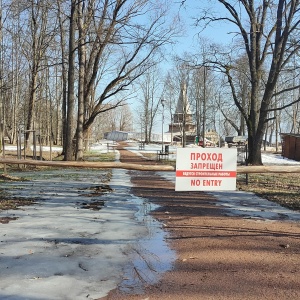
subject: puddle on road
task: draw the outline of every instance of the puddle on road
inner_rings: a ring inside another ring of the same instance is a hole
[[[150,215],[151,211],[156,210],[159,206],[150,202],[146,199],[129,194],[130,192],[130,185],[123,185],[124,180],[128,184],[126,178],[130,178],[126,170],[114,169],[112,179],[110,185],[115,191],[118,186],[118,194],[121,195],[122,201],[126,198],[127,207],[131,206],[136,211],[134,216],[137,222],[146,228],[146,231],[144,235],[136,240],[136,243],[130,245],[128,253],[130,259],[127,265],[125,265],[123,272],[123,279],[118,286],[121,291],[129,294],[133,293],[138,294],[143,292],[145,286],[154,284],[158,282],[164,272],[171,270],[176,258],[176,252],[170,249],[166,241],[167,236],[167,232],[162,229],[162,224],[156,220]],[[108,195],[108,197],[116,197],[115,192]]]
[[[158,282],[164,272],[171,270],[176,257],[176,252],[169,248],[166,241],[167,233],[161,228],[161,224],[150,215],[149,213],[160,206],[145,202],[144,198],[135,197],[139,210],[136,214],[137,219],[145,224],[148,232],[146,236],[138,241],[132,248],[130,251],[131,264],[127,265],[124,271],[124,280],[119,285],[120,290],[129,294],[131,293],[138,294],[143,293],[144,287],[147,285],[152,285]]]

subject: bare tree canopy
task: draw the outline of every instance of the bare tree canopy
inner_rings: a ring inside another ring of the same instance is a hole
[[[299,1],[295,0],[287,1],[283,0],[275,1],[266,0],[256,1],[232,1],[219,0],[210,2],[223,6],[221,15],[206,9],[201,11],[197,21],[198,26],[204,28],[213,22],[218,22],[222,25],[228,23],[235,26],[236,31],[232,32],[234,44],[226,49],[217,47],[211,48],[210,53],[200,64],[214,68],[225,74],[236,106],[244,118],[248,133],[249,163],[255,165],[261,165],[261,147],[266,126],[270,118],[270,111],[279,110],[299,102],[299,97],[288,102],[278,102],[276,96],[294,89],[299,89],[299,85],[287,86],[287,84],[278,86],[279,81],[290,68],[292,59],[298,55],[300,46],[299,38],[300,6]],[[243,73],[249,84],[247,99],[239,96],[237,84],[237,73]],[[242,71],[236,59],[245,55],[247,59],[247,68]]]
[[[169,9],[167,5],[157,2],[151,2],[144,0],[124,0],[120,1],[87,1],[85,7],[79,4],[78,17],[79,38],[78,47],[80,72],[79,77],[79,99],[82,99],[82,111],[77,115],[85,118],[78,122],[77,133],[77,145],[81,145],[79,137],[86,137],[89,129],[99,114],[103,112],[103,103],[117,99],[111,109],[124,103],[124,93],[133,83],[137,79],[160,60],[162,56],[161,47],[172,42],[172,37],[176,32],[176,22],[166,23],[166,16]],[[79,159],[83,156],[78,154]],[[80,151],[81,146],[76,149]],[[107,112],[108,105],[105,109]],[[79,135],[82,130],[83,134]]]
[[[11,143],[15,143],[19,132],[25,133],[28,147],[34,141],[33,133],[39,135],[41,141],[63,143],[64,160],[82,160],[84,146],[84,140],[88,140],[92,126],[99,115],[120,107],[126,108],[126,101],[133,93],[132,85],[138,78],[163,59],[165,54],[164,46],[172,44],[180,29],[178,17],[171,14],[172,1],[158,0],[153,1],[143,0],[86,0],[82,1],[68,0],[34,0],[9,0],[0,2],[0,28],[1,38],[0,53],[1,93],[0,97],[3,109],[7,113],[2,115],[5,125],[2,133],[9,138]],[[127,122],[125,112],[118,127],[125,128]]]

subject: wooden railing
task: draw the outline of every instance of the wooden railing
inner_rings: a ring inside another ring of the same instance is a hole
[[[103,168],[101,169],[110,168],[118,168],[132,170],[157,171],[174,171],[175,169],[174,167],[166,165],[145,165],[128,163],[114,162],[92,162],[70,161],[39,161],[35,160],[5,159],[0,159],[0,164],[11,164],[28,165],[41,166],[58,167],[69,168],[67,167],[84,168]]]
[[[127,163],[115,162],[91,162],[69,161],[43,161],[23,159],[18,159],[0,158],[0,164],[7,164],[30,165],[38,166],[61,167],[66,168],[70,167],[81,168],[118,168],[132,170],[155,171],[175,171],[175,168],[173,166],[165,165],[147,165]],[[300,173],[300,166],[281,166],[278,165],[274,166],[237,166],[237,173],[245,174],[254,173]]]
[[[246,174],[253,173],[300,173],[300,165],[298,166],[286,166],[278,165],[274,165],[272,166],[238,166],[237,168],[237,172],[242,174],[242,173]]]

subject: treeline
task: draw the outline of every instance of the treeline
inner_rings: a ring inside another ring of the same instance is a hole
[[[119,107],[126,106],[127,92],[133,82],[161,59],[162,55],[161,48],[172,41],[172,37],[176,32],[176,20],[169,20],[169,9],[167,5],[155,1],[137,0],[13,0],[1,2],[0,37],[1,41],[0,54],[1,120],[2,126],[1,135],[9,138],[10,143],[16,143],[19,132],[25,133],[26,146],[30,147],[33,131],[46,143],[51,141],[56,144],[62,143],[65,160],[81,160],[83,155],[84,141],[88,140],[93,126],[99,115]],[[122,124],[122,116],[117,120]]]

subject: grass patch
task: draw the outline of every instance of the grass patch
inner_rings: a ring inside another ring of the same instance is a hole
[[[143,152],[143,156],[149,160],[157,161],[158,157],[157,159],[157,154],[155,153],[151,153]],[[175,167],[176,165],[176,160],[165,159],[161,159],[159,162],[165,165],[169,165]]]
[[[19,198],[3,199],[0,191],[0,210],[14,210],[18,209],[22,206],[30,205],[34,203],[36,201],[33,199],[23,199]]]
[[[276,174],[272,173],[272,174],[267,173],[265,174],[248,174],[248,184],[246,184],[246,175],[239,175],[237,179],[237,188],[240,190],[252,192],[259,196],[281,205],[287,208],[294,210],[300,210],[300,178],[299,174],[288,174],[284,173]]]
[[[35,201],[34,199],[17,197],[13,197],[8,194],[4,189],[0,189],[0,210],[8,210],[12,209],[14,210],[19,208],[19,207],[33,204]],[[2,181],[3,182],[11,181],[16,182],[20,181],[24,181],[27,179],[16,177],[14,177],[7,174],[3,174],[1,175],[0,176],[0,185]]]
[[[102,162],[108,162],[115,161],[116,152],[115,154],[115,152],[101,153],[100,153],[96,151],[87,151],[89,152],[85,152],[83,158],[85,161]]]

